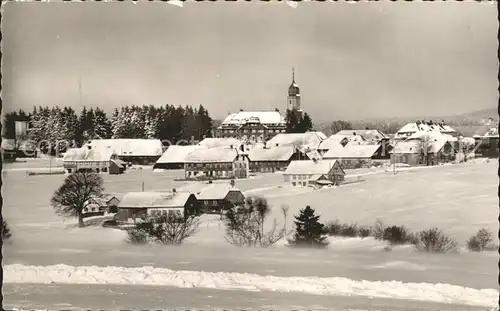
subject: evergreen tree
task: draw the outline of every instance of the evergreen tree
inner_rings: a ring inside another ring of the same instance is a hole
[[[94,127],[93,131],[96,138],[101,139],[107,139],[111,138],[112,135],[111,130],[111,122],[109,121],[105,112],[99,108],[96,108],[95,112],[94,113]]]
[[[300,133],[304,133],[308,131],[312,130],[313,126],[312,120],[310,116],[306,113],[305,112],[302,118],[299,122],[299,128],[298,132]]]
[[[213,123],[211,118],[209,115],[207,110],[201,105],[200,105],[197,111],[197,121],[199,129],[199,135],[200,135],[199,139],[208,138],[212,137],[212,131]]]
[[[291,110],[287,109],[285,118],[286,122],[286,132],[289,133],[297,133],[298,127],[300,121],[298,113],[294,110]]]
[[[296,222],[295,220],[296,230],[293,239],[289,241],[290,245],[296,247],[316,247],[323,248],[328,245],[326,238],[327,231],[324,225],[319,222],[320,216],[316,216],[314,210],[310,206],[306,206],[306,208],[301,210],[299,215],[295,216]]]

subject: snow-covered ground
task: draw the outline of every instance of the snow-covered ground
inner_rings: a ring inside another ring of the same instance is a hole
[[[372,239],[331,239],[329,248],[325,250],[293,250],[283,246],[283,242],[270,249],[241,249],[228,245],[224,240],[224,225],[214,217],[204,219],[199,232],[182,246],[176,248],[154,245],[136,247],[124,244],[124,232],[107,228],[91,227],[79,229],[74,226],[75,220],[63,222],[53,211],[49,204],[51,195],[63,181],[64,176],[27,176],[22,172],[12,171],[4,176],[3,196],[4,200],[3,216],[9,223],[13,236],[12,244],[3,246],[5,282],[15,282],[16,275],[23,275],[26,280],[40,282],[48,280],[50,266],[65,264],[67,270],[71,266],[80,266],[90,275],[99,269],[106,272],[109,266],[121,266],[120,274],[131,275],[129,269],[148,266],[170,270],[154,270],[162,276],[156,284],[173,286],[172,280],[180,280],[199,287],[213,285],[240,288],[252,279],[259,290],[289,291],[293,280],[304,280],[303,293],[339,294],[357,291],[397,299],[425,299],[431,301],[476,305],[493,306],[491,297],[498,294],[496,277],[497,253],[463,253],[450,255],[433,255],[416,253],[407,247],[397,248],[390,252],[382,252],[384,245]],[[444,166],[400,171],[395,175],[382,169],[348,172],[358,182],[339,187],[316,190],[309,188],[293,188],[283,185],[283,176],[279,174],[262,174],[246,180],[236,180],[236,186],[248,194],[266,196],[274,210],[271,216],[283,224],[280,206],[289,205],[288,225],[293,222],[293,214],[310,204],[321,216],[322,221],[339,219],[343,222],[372,225],[378,217],[387,224],[405,225],[412,230],[434,227],[441,228],[463,246],[466,239],[483,226],[497,232],[497,162],[481,163]],[[203,187],[203,183],[195,184],[173,180],[182,175],[182,171],[153,172],[149,170],[137,170],[121,175],[103,175],[106,190],[114,194],[141,190],[143,181],[146,191]],[[333,283],[320,278],[346,278]],[[103,280],[113,284],[118,283],[105,274]],[[72,274],[65,281],[72,281],[78,274]],[[454,296],[458,291],[464,294],[458,298]],[[434,292],[431,298],[425,294]],[[34,280],[42,275],[45,279]],[[452,285],[431,285],[439,283]],[[168,278],[175,275],[177,279]]]
[[[366,296],[374,298],[387,298],[411,300],[420,300],[433,302],[485,306],[494,306],[498,299],[498,291],[491,289],[480,290],[445,284],[413,283],[405,283],[397,281],[383,282],[357,281],[349,279],[336,277],[281,277],[243,273],[208,272],[198,271],[176,271],[168,269],[149,267],[130,268],[120,267],[78,267],[65,265],[43,266],[27,266],[16,264],[4,266],[5,283],[82,284],[146,285],[157,286],[166,286],[186,288],[230,289],[237,290],[260,291],[295,292],[319,295],[346,296]]]

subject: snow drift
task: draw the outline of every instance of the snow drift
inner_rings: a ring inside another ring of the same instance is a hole
[[[381,282],[359,281],[338,277],[323,278],[319,277],[280,277],[241,273],[226,273],[220,272],[214,273],[199,271],[179,271],[150,267],[127,268],[123,267],[77,267],[66,265],[42,266],[27,266],[19,264],[13,264],[4,266],[5,276],[4,283],[39,283],[48,284],[53,283],[135,285],[168,286],[184,288],[206,288],[215,289],[261,291],[298,292],[309,294],[347,296],[366,296],[376,298],[385,298],[428,301],[441,303],[460,304],[479,306],[494,307],[498,301],[499,292],[494,289],[475,289],[445,284],[413,283],[404,283],[397,281]]]

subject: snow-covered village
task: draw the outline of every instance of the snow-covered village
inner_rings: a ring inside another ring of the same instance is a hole
[[[178,2],[159,5],[116,3],[105,7],[96,3],[81,3],[81,11],[64,4],[9,3],[4,12],[2,143],[2,200],[3,307],[14,310],[153,310],[498,310],[498,177],[499,139],[495,7],[488,4],[407,4],[322,4],[286,2],[264,4],[244,3],[236,5]],[[143,21],[133,28],[126,26],[137,17]],[[385,18],[397,28],[383,26]]]

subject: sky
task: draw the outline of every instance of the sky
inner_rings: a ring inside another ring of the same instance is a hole
[[[108,112],[122,105],[186,105],[206,107],[213,118],[220,119],[239,109],[252,110],[286,110],[287,89],[291,82],[291,71],[294,66],[296,81],[301,89],[302,107],[315,121],[432,115],[443,116],[496,107],[498,102],[497,9],[493,3],[461,2],[418,2],[302,3],[295,9],[283,3],[240,2],[225,3],[220,2],[187,2],[182,8],[163,2],[124,3],[110,2],[57,3],[10,2],[3,5],[2,41],[3,106],[6,111],[20,108],[30,110],[35,105],[62,106],[69,105],[79,109],[83,105],[102,108]]]

